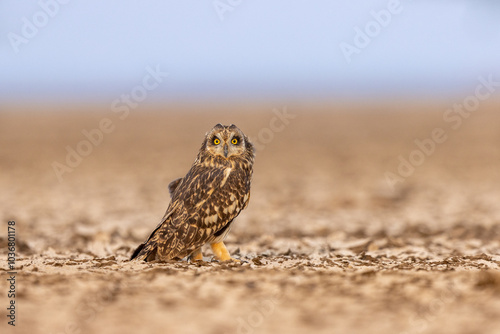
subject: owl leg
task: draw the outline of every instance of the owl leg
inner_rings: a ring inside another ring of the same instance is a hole
[[[191,262],[198,261],[202,261],[203,259],[202,250],[201,252],[201,247],[197,249],[190,255],[190,260]]]
[[[240,261],[231,257],[224,243],[221,241],[222,242],[211,243],[211,248],[216,258],[220,261],[231,261],[240,262]]]

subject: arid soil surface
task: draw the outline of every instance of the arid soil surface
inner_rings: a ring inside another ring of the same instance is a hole
[[[451,103],[428,105],[403,102],[389,105],[300,105],[260,104],[241,106],[139,107],[123,118],[109,111],[109,106],[41,108],[37,106],[5,109],[0,114],[0,200],[2,204],[0,307],[2,333],[403,333],[500,333],[500,104],[485,104],[466,118],[445,121],[442,117]],[[208,247],[204,252],[206,263],[150,263],[128,262],[131,252],[159,222],[169,202],[168,182],[185,174],[194,160],[206,131],[217,123],[235,123],[256,142],[258,147],[250,205],[237,220],[226,242],[231,254],[245,261],[242,265],[215,262]],[[8,290],[7,221],[16,221],[16,327],[7,325]],[[52,164],[66,165],[67,147],[87,153],[57,176]],[[86,146],[83,132],[102,126],[109,132],[95,137],[92,146]],[[433,130],[440,142],[431,144]],[[391,172],[393,187],[386,179]]]

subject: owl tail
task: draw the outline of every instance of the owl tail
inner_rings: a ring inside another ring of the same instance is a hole
[[[145,243],[143,243],[139,245],[135,250],[130,259],[130,260],[134,260],[139,254],[143,249],[145,245]]]
[[[156,256],[157,248],[156,246],[153,247],[152,248],[150,244],[147,248],[146,246],[147,242],[143,242],[145,243],[140,244],[137,248],[132,255],[130,259],[131,261],[135,259],[137,260],[141,260],[146,261],[146,262],[155,260]]]
[[[158,236],[155,237],[155,233],[160,229],[171,214],[172,213],[167,213],[160,224],[156,227],[145,242],[141,243],[133,253],[130,260],[142,260],[147,262],[155,260],[158,248]]]

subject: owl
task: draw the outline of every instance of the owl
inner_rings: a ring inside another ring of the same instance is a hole
[[[177,260],[189,256],[191,261],[202,260],[202,246],[209,243],[216,258],[220,261],[238,261],[231,257],[224,244],[224,240],[228,234],[235,219],[243,209],[247,207],[250,197],[250,189],[255,155],[253,145],[240,129],[233,124],[228,126],[218,124],[207,133],[196,158],[186,176],[175,180],[169,184],[169,190],[171,197],[171,201],[159,225],[153,230],[148,239],[137,248],[132,255],[131,259],[147,261],[160,260],[160,261]]]

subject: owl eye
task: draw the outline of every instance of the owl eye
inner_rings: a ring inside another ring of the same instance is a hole
[[[220,140],[218,138],[214,138],[213,142],[215,145],[219,145],[220,144]]]
[[[235,145],[238,144],[238,139],[237,138],[233,138],[231,142],[231,143]]]

